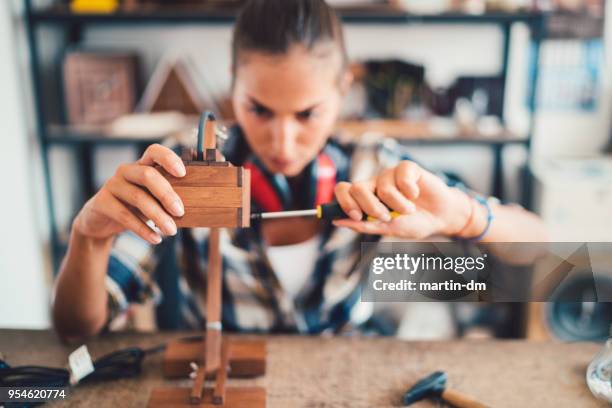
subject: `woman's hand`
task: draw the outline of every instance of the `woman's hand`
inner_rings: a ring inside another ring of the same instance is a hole
[[[84,206],[75,219],[72,227],[82,236],[98,239],[107,239],[126,230],[132,231],[152,244],[161,243],[161,236],[144,223],[151,219],[164,235],[176,235],[177,228],[172,216],[183,216],[184,210],[182,202],[167,180],[154,166],[156,164],[175,177],[183,177],[187,172],[181,159],[171,150],[158,144],[150,145],[141,158],[135,163],[121,165],[114,174],[104,185]]]
[[[456,188],[449,187],[438,177],[410,161],[403,161],[395,167],[386,169],[376,177],[367,181],[354,183],[342,182],[337,185],[335,191],[336,199],[350,219],[334,220],[335,226],[348,227],[360,233],[386,235],[409,239],[423,239],[435,234],[453,236],[464,230],[474,210],[472,200],[468,195]],[[364,212],[380,221],[361,221]],[[389,209],[401,214],[391,220]]]

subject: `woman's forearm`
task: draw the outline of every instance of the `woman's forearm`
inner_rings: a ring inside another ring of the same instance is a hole
[[[491,203],[489,209],[464,191],[457,189],[451,189],[454,196],[454,207],[460,218],[465,217],[468,221],[460,221],[457,225],[463,225],[459,232],[449,235],[462,238],[471,238],[483,236],[479,241],[484,243],[495,242],[501,243],[506,242],[548,242],[547,228],[539,216],[517,205],[506,205]],[[489,228],[487,228],[490,209],[492,217]]]
[[[491,227],[491,233],[488,240],[499,242],[549,242],[549,238],[547,229],[541,218],[535,214],[526,210],[518,206],[498,205],[493,208],[495,218]],[[484,242],[489,241],[485,238]]]
[[[106,272],[113,239],[114,238],[98,239],[82,236],[73,226],[68,251],[61,266],[59,275],[56,282],[53,304],[53,319],[56,329],[61,336],[67,339],[79,338],[92,336],[100,331],[106,322],[108,313],[107,304],[107,293],[105,287]]]
[[[548,242],[548,237],[547,230],[543,221],[537,215],[518,206],[494,204],[490,206],[494,217],[488,231],[481,241],[485,243],[490,242]],[[486,207],[479,205],[475,216],[473,232],[482,231],[486,228],[488,214]]]
[[[542,255],[546,254],[548,238],[547,230],[543,221],[535,214],[515,205],[509,205],[491,204],[491,210],[493,217],[489,229],[479,242],[485,243],[543,243],[543,245],[521,245],[517,246],[505,245],[490,245],[486,247],[501,260],[516,265],[531,265]],[[484,232],[487,226],[489,216],[487,208],[470,197],[473,208],[473,212],[467,227],[460,236],[464,238],[478,237]]]

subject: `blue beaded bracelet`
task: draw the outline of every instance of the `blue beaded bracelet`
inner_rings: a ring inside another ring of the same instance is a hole
[[[486,236],[490,229],[492,222],[494,218],[493,214],[492,209],[487,199],[479,195],[471,196],[479,203],[485,206],[487,210],[487,223],[485,228],[482,233],[477,236],[468,238],[457,237],[453,237],[454,240],[469,243],[476,243],[482,240]]]

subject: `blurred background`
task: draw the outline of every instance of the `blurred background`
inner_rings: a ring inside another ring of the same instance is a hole
[[[610,65],[605,63],[612,50],[612,12],[602,0],[329,0],[341,13],[356,82],[348,95],[337,133],[342,138],[357,138],[372,132],[396,138],[411,149],[412,155],[433,169],[455,174],[476,190],[522,205],[539,213],[548,225],[552,241],[585,242],[612,242],[612,171],[610,113],[612,93]],[[2,196],[3,233],[0,237],[0,327],[49,328],[50,287],[67,243],[71,219],[121,162],[132,161],[150,144],[192,137],[195,114],[211,108],[230,124],[233,116],[229,101],[231,28],[240,0],[83,0],[63,1],[7,0],[0,3],[0,116],[1,122],[0,181],[4,189]],[[456,305],[432,304],[396,305],[381,313],[380,332],[405,338],[438,338],[480,336],[602,340],[607,335],[612,315],[609,304],[593,302],[594,294],[585,292],[581,303]]]

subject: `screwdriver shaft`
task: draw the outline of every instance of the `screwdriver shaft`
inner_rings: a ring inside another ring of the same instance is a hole
[[[317,216],[317,209],[307,209],[309,210],[286,211],[276,212],[272,212],[256,213],[251,215],[251,218],[256,219],[277,219],[281,218],[304,217],[308,217]]]

